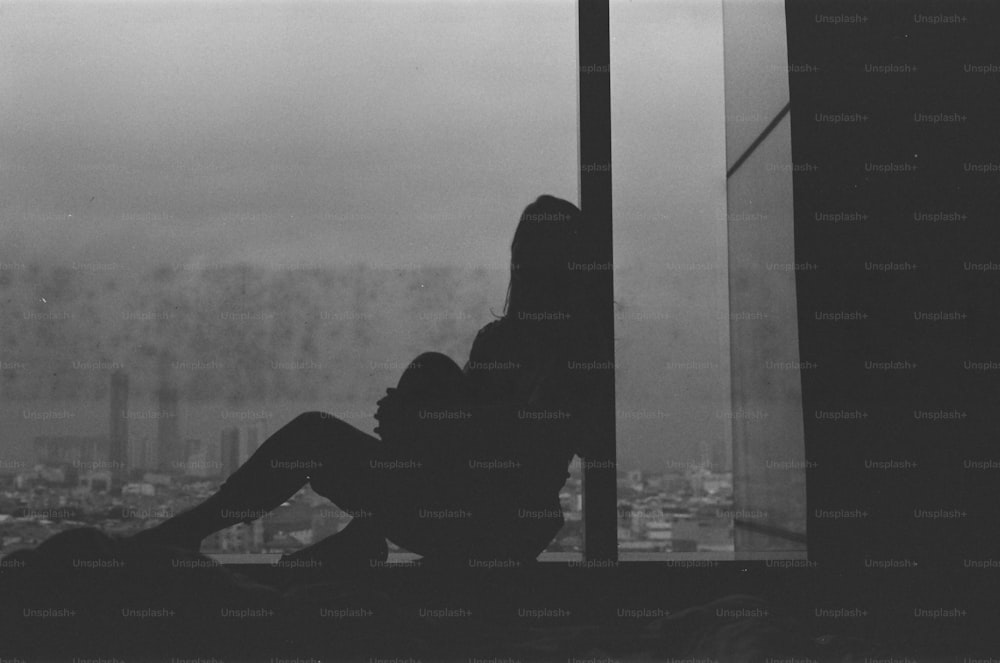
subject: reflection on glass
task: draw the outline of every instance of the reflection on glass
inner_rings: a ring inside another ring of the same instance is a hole
[[[790,123],[793,115],[788,113],[788,67],[785,28],[785,4],[780,0],[724,0],[725,14],[727,171],[728,177],[728,217],[733,384],[732,427],[734,458],[734,539],[737,558],[800,556],[805,554],[805,460],[796,302]]]

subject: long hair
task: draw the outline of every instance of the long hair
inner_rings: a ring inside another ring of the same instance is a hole
[[[548,195],[542,195],[526,207],[521,216],[511,246],[510,278],[504,309],[504,317],[509,320],[570,319],[575,312],[578,316],[587,298],[588,279],[583,254],[586,248],[586,229],[581,211],[570,202]]]
[[[530,372],[541,370],[549,387],[561,393],[576,420],[585,418],[587,405],[593,397],[594,376],[586,371],[577,371],[580,375],[573,375],[567,362],[574,359],[587,361],[593,358],[601,340],[595,318],[599,296],[600,279],[605,277],[591,257],[594,246],[587,220],[579,208],[564,200],[543,194],[522,212],[511,246],[511,277],[502,319],[519,328],[519,335],[535,347],[534,357],[522,368]],[[572,437],[573,453],[585,457],[591,442],[586,431]]]

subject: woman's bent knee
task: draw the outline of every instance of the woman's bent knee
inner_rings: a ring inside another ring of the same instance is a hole
[[[282,428],[266,440],[262,448],[266,446],[273,447],[276,453],[283,455],[291,454],[300,457],[314,458],[327,455],[330,445],[348,436],[348,429],[354,430],[351,426],[329,413],[318,411],[309,411],[298,415]]]
[[[347,426],[347,424],[333,414],[321,411],[307,411],[296,416],[289,424],[297,428],[302,429],[321,431],[328,431]]]
[[[462,383],[464,375],[461,368],[450,358],[442,353],[434,352],[425,352],[414,359],[401,376],[398,386],[400,391],[412,394],[443,395],[449,395],[458,389]]]

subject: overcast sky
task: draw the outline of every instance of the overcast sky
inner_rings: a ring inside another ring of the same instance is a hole
[[[575,2],[536,0],[529,2],[130,3],[126,4],[5,2],[0,13],[0,260],[22,262],[38,257],[78,261],[216,263],[247,259],[264,263],[503,264],[519,210],[543,191],[577,202],[577,126]],[[691,216],[710,218],[724,211],[724,148],[720,2],[615,3],[613,7],[616,203],[620,218],[616,248],[620,262],[631,262],[655,241],[654,253],[706,254],[711,237]]]

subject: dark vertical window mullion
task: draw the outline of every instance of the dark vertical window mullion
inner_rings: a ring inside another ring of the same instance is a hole
[[[602,366],[613,366],[614,356],[612,200],[611,157],[610,27],[608,0],[578,0],[579,96],[579,144],[580,166],[579,185],[581,209],[591,225],[589,241],[593,242],[590,255],[600,267],[600,310],[597,322],[601,343],[595,360]],[[617,489],[614,370],[600,370],[601,410],[588,447],[592,450],[584,460],[584,551],[587,561],[617,560]]]

